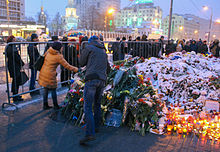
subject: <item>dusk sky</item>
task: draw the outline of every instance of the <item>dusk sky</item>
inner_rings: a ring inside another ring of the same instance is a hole
[[[209,19],[210,17],[211,12],[209,11],[203,11],[201,7],[205,5],[210,6],[213,8],[213,16],[214,20],[219,19],[220,19],[220,0],[174,0],[174,13],[184,14],[187,13],[193,14],[204,18]],[[45,11],[49,14],[49,19],[53,19],[56,13],[59,12],[63,15],[65,14],[65,9],[68,0],[43,0],[43,3]],[[26,0],[26,16],[31,16],[35,18],[37,14],[40,10],[41,2],[41,0]],[[158,6],[158,5],[162,8],[163,12],[163,16],[165,16],[169,14],[170,0],[154,0],[155,5]],[[122,8],[129,5],[131,1],[127,0],[121,0],[122,6],[121,5]]]

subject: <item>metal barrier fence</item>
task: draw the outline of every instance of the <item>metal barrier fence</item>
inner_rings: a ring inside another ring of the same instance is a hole
[[[16,101],[20,96],[28,93],[33,94],[42,89],[42,87],[37,83],[39,71],[36,70],[33,65],[39,56],[44,54],[48,50],[52,43],[46,42],[24,42],[22,43],[14,42],[13,43],[9,43],[5,46],[5,50],[4,54],[5,56],[5,70],[7,90],[6,90],[8,98],[8,103],[4,103],[2,106],[3,108],[5,104],[14,105],[10,103],[12,97]],[[70,64],[74,66],[78,66],[78,61],[79,43],[75,42],[63,42],[63,55],[65,60]],[[59,84],[64,84],[68,82],[71,78],[72,72],[69,71],[60,66],[57,71],[58,81],[59,79]],[[27,77],[29,81],[25,82],[25,80]],[[20,87],[20,92],[19,90]]]
[[[22,95],[30,93],[31,94],[42,89],[43,88],[36,83],[36,80],[39,78],[36,76],[39,72],[34,69],[32,65],[34,63],[29,59],[31,58],[36,61],[38,56],[36,52],[39,52],[40,55],[43,55],[52,44],[48,42],[36,42],[38,43],[31,42],[15,43],[9,43],[5,48],[5,64],[6,80],[7,90],[6,90],[8,98],[8,103],[4,103],[3,106],[4,108],[4,104],[11,104],[11,98],[15,99]],[[124,59],[124,54],[131,54],[133,57],[136,56],[147,58],[152,57],[158,57],[161,49],[161,43],[154,43],[142,41],[137,42],[132,41],[120,42],[105,41],[101,43],[105,45],[107,53],[112,53],[113,61]],[[72,65],[79,67],[78,56],[83,48],[85,48],[88,42],[83,42],[81,45],[77,42],[63,42],[63,55],[67,62]],[[58,84],[64,84],[70,80],[72,75],[70,71],[66,70],[62,67],[57,69],[57,74],[59,82]],[[25,84],[21,84],[23,77],[19,78],[18,74],[21,70],[26,73],[29,79]],[[18,91],[20,87],[20,92]]]

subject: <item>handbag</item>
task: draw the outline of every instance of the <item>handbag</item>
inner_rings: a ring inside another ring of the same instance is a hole
[[[24,85],[29,79],[25,72],[23,71],[20,72],[19,83],[17,84],[21,85]]]
[[[35,63],[34,64],[34,68],[39,71],[40,71],[42,67],[44,62],[44,58],[46,57],[42,56],[39,56],[39,57]]]
[[[40,71],[44,63],[44,61],[46,54],[42,56],[40,55],[34,64],[35,65],[33,65],[36,70]]]

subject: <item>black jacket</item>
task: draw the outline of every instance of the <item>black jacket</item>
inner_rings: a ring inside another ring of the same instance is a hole
[[[105,49],[105,48],[103,45],[96,41],[91,41],[86,47],[86,48],[81,51],[80,58],[79,62],[80,62],[81,67],[86,66],[85,82],[86,81],[96,79],[102,80],[105,81],[107,80],[107,74],[109,70],[110,65],[109,67],[108,58]]]
[[[120,60],[120,49],[119,51],[120,47],[119,49],[120,43],[121,42],[113,42],[112,46],[113,56],[113,61],[117,61]]]
[[[206,54],[208,52],[208,48],[206,44],[202,44],[200,45],[199,45],[198,49],[198,53],[201,53]]]
[[[167,44],[165,48],[166,52],[165,54],[168,55],[171,53],[177,52],[176,51],[176,45],[174,44]]]
[[[40,55],[37,48],[36,44],[29,44],[28,48],[26,49],[28,49],[28,53],[30,61],[29,64],[29,68],[31,69],[35,68],[33,66],[35,62],[36,62]]]
[[[18,50],[15,45],[8,45],[6,48],[6,53],[8,60],[8,67],[9,73],[11,78],[15,78],[20,76],[20,71],[22,67],[23,65],[24,67],[24,63],[21,58],[21,57],[18,52]]]

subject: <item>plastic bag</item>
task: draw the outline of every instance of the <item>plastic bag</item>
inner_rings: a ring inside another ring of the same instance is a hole
[[[120,110],[116,109],[112,109],[112,110],[107,116],[105,124],[106,126],[119,127],[121,123],[122,118],[122,114]]]

